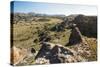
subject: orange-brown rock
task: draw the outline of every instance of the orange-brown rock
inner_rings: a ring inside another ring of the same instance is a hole
[[[15,65],[22,61],[27,54],[27,50],[25,49],[21,49],[14,46],[11,48],[11,64],[14,65]]]

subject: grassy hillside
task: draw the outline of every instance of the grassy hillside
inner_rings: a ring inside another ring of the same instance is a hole
[[[58,17],[57,16],[56,17],[54,16],[52,17],[52,16],[40,16],[38,15],[38,16],[27,15],[27,14],[17,14],[17,15],[13,16],[12,25],[13,27],[11,28],[13,30],[11,34],[14,37],[12,39],[13,42],[12,42],[12,45],[16,46],[17,48],[23,48],[28,50],[28,49],[34,48],[38,52],[40,50],[41,47],[41,42],[46,41],[46,42],[54,43],[54,44],[60,44],[62,45],[65,46],[69,42],[70,34],[71,34],[71,31],[72,29],[69,28],[66,28],[66,25],[63,24],[64,21],[64,19],[63,19],[64,17]],[[95,34],[95,37],[97,32],[97,31],[96,32],[94,28],[96,28],[96,24],[95,27],[94,26],[92,31],[95,31],[95,33],[94,33],[92,38],[88,37],[84,35],[83,37],[85,38],[88,44],[89,47],[90,49],[89,50],[92,52],[91,56],[88,57],[85,55],[85,53],[82,54],[82,56],[89,60],[89,61],[92,61],[92,60],[94,61],[94,60],[97,60],[97,45],[96,44],[97,44],[97,39],[96,38],[94,38],[94,34]],[[82,20],[79,19],[80,17],[76,17],[75,20],[69,21],[71,23],[72,22],[72,23],[76,23],[79,26],[79,29],[83,29],[80,31],[84,33],[84,30],[86,32],[86,35],[88,30],[86,30],[86,27],[88,28],[90,28],[90,27],[92,28],[91,26],[93,24],[93,21],[91,20],[88,21],[88,20],[85,21],[84,19],[81,18]],[[34,57],[30,57],[26,59],[28,62],[27,64],[34,64]],[[84,48],[84,46],[81,46],[81,47],[78,46],[73,46],[73,45],[66,46],[70,48],[77,49],[82,47],[81,51]],[[89,27],[86,26],[87,25],[87,23],[84,24],[84,22],[88,22],[91,21],[91,23],[90,23],[91,25],[88,24]],[[25,65],[25,64],[20,64],[20,63],[18,65]],[[90,34],[90,36],[92,36],[91,33],[88,34],[88,35]],[[61,29],[59,31],[56,31],[56,30]],[[81,24],[83,22],[84,25]],[[65,22],[65,24],[67,23]],[[84,26],[86,26],[85,28]],[[90,30],[89,32],[91,32]],[[86,20],[86,17],[85,17]],[[95,19],[94,19],[95,22]],[[26,18],[28,18],[26,19]],[[64,29],[62,30],[62,29]],[[20,16],[20,17],[19,17]],[[83,20],[84,20],[84,21]],[[80,23],[80,24],[79,24]],[[81,25],[82,25],[82,26]],[[53,29],[53,30],[52,30]]]
[[[41,32],[46,33],[49,37],[50,35],[51,40],[48,42],[59,43],[64,45],[68,40],[70,34],[70,30],[67,30],[66,28],[66,30],[62,32],[58,32],[52,31],[50,29],[57,24],[61,23],[62,21],[62,20],[55,18],[49,18],[50,21],[42,21],[44,22],[40,21],[36,22],[37,21],[32,21],[31,23],[27,23],[23,22],[21,23],[13,24],[13,37],[14,45],[20,48],[28,48],[32,46],[37,50],[39,49],[39,43],[40,45],[39,39],[39,35]]]

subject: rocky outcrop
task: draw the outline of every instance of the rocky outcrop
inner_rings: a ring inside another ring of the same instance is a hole
[[[97,35],[97,16],[92,16],[78,15],[74,15],[76,16],[70,16],[69,18],[69,23],[73,23],[77,24],[77,26],[81,32],[83,36],[84,35],[90,37],[95,37],[96,39]],[[71,20],[70,18],[71,17]]]
[[[73,24],[71,25],[70,26],[71,30],[72,28],[71,33],[69,39],[69,43],[68,41],[67,46],[70,45],[77,44],[83,42],[83,40],[82,35],[80,31],[76,25],[77,24]]]
[[[40,30],[38,35],[39,37],[39,41],[42,42],[47,42],[51,40],[51,36],[48,35],[48,32],[41,31]]]
[[[27,50],[25,49],[21,49],[14,46],[11,48],[11,64],[14,65],[18,64],[19,63],[25,58],[27,54]]]
[[[62,23],[56,25],[52,28],[51,29],[51,30],[56,31],[60,32],[58,31],[64,31],[65,28],[69,28],[68,25],[72,23],[77,24],[77,26],[81,32],[82,34],[83,35],[89,37],[93,37],[97,38],[97,16],[87,16],[79,14],[80,15],[70,15],[65,18],[66,19],[62,21],[64,22],[60,22]]]
[[[41,44],[43,45],[42,46],[35,58],[35,64],[49,64],[60,63],[64,63],[68,62],[67,63],[75,62],[84,61],[88,61],[82,57],[79,55],[78,55],[76,51],[74,51],[71,49],[67,47],[65,47],[59,44],[56,44],[45,42]]]
[[[58,31],[56,32],[64,31],[68,25],[68,20],[69,19],[65,18],[64,17],[63,22],[60,23],[55,25],[55,26],[50,29],[52,31]]]

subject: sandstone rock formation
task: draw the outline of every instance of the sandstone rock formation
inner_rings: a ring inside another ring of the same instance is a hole
[[[22,61],[26,55],[27,51],[26,49],[21,49],[14,46],[11,48],[11,64],[14,65],[15,65]]]

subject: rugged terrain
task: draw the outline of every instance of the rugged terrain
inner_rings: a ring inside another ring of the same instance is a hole
[[[74,15],[67,16],[61,15],[47,16],[49,15],[37,14],[30,13],[28,14],[21,13],[17,13],[15,14],[11,14],[11,19],[12,17],[11,23],[12,25],[11,30],[12,40],[11,39],[12,46],[11,44],[12,52],[12,64],[16,65],[20,65],[37,64],[44,64],[61,63],[68,63],[77,62],[92,61],[96,61],[97,59],[97,17],[95,16]],[[21,59],[18,57],[22,57]],[[72,25],[76,24],[75,25],[75,26]],[[56,59],[53,59],[54,58]]]

